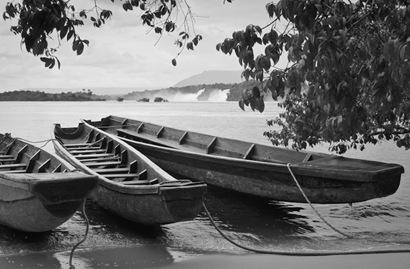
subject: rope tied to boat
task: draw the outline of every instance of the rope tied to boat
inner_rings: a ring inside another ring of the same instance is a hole
[[[48,143],[53,141],[55,141],[53,140],[58,141],[57,139],[49,139],[37,141],[31,141],[23,138],[17,137],[13,138],[16,139],[18,139],[24,142],[33,143],[31,144],[42,143],[46,143],[39,148],[44,148]]]
[[[405,249],[371,250],[365,250],[343,251],[306,251],[302,252],[294,251],[269,250],[263,249],[258,249],[240,244],[230,238],[219,228],[210,214],[204,202],[202,204],[205,212],[212,224],[222,237],[232,244],[242,249],[253,252],[263,254],[283,255],[290,256],[320,256],[343,255],[350,255],[373,254],[380,254],[403,253],[410,253],[410,249]],[[325,223],[331,228],[338,233],[348,238],[353,238],[353,236],[348,235],[342,232],[337,229],[324,219],[321,215],[312,204],[303,190],[300,185],[288,163],[287,166],[289,172],[297,186],[299,190],[302,194],[306,201],[314,211],[320,218]]]
[[[323,222],[336,232],[346,237],[351,238],[353,237],[349,235],[345,233],[344,233],[336,228],[327,221],[317,210],[313,205],[303,190],[295,176],[291,168],[289,162],[287,165],[288,170],[294,181],[296,185],[306,201],[312,209]]]
[[[89,231],[89,220],[87,214],[86,216],[85,207],[86,200],[85,198],[82,204],[81,211],[85,219],[86,223],[86,230],[83,239],[81,240],[76,244],[73,247],[70,254],[69,265],[69,269],[75,269],[75,267],[72,263],[72,261],[74,254],[75,249],[84,242],[87,238]]]

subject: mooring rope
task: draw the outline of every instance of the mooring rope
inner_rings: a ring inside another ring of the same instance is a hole
[[[24,142],[35,144],[38,143],[46,143],[39,148],[44,148],[48,143],[54,140],[58,141],[55,139],[49,139],[37,141],[31,141],[23,138],[17,137],[13,139],[18,139]]]
[[[208,217],[212,224],[222,237],[228,241],[232,244],[242,249],[253,252],[263,254],[268,254],[288,256],[320,256],[349,255],[372,254],[379,254],[400,253],[410,253],[410,249],[405,249],[383,250],[364,250],[342,251],[292,251],[270,250],[253,248],[253,247],[246,246],[235,241],[230,238],[219,228],[210,214],[204,202],[203,207]]]
[[[292,177],[299,190],[303,196],[306,201],[312,209],[322,221],[326,224],[332,229],[336,232],[346,237],[351,238],[353,237],[343,232],[342,232],[329,223],[316,209],[311,202],[301,187],[293,172],[290,167],[290,165],[288,162],[287,166],[288,170]]]
[[[73,247],[70,254],[69,265],[69,269],[75,269],[75,267],[72,263],[72,261],[75,249],[81,244],[85,241],[88,235],[89,229],[89,220],[87,216],[85,210],[85,206],[86,200],[85,198],[82,204],[82,208],[81,211],[85,219],[86,223],[86,230],[83,239],[80,241],[75,245]]]
[[[410,253],[410,249],[379,250],[364,250],[342,251],[304,251],[300,252],[296,251],[288,251],[274,250],[258,249],[240,244],[241,243],[236,242],[230,238],[219,228],[210,214],[204,202],[202,204],[206,214],[214,227],[218,231],[220,235],[232,244],[242,249],[253,252],[263,254],[285,255],[288,256],[320,256],[343,255],[350,255],[373,254],[378,254],[401,253]],[[344,236],[350,238],[354,237],[344,233],[337,229],[328,222],[326,220],[316,209],[310,201],[301,187],[294,174],[290,167],[290,164],[287,165],[288,170],[301,193],[310,206],[319,217],[325,223],[332,229],[338,233]]]

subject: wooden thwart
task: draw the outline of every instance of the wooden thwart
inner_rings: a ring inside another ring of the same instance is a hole
[[[26,164],[22,163],[19,163],[15,164],[6,164],[0,165],[0,169],[5,169],[20,168],[26,168],[27,166]]]
[[[80,160],[84,159],[93,158],[97,158],[108,157],[115,156],[114,154],[108,153],[104,153],[100,154],[89,154],[76,156],[76,158]]]
[[[89,150],[77,150],[71,151],[70,150],[71,154],[75,155],[84,154],[101,153],[105,153],[106,151],[107,150],[99,149],[93,149]]]
[[[108,161],[106,162],[97,162],[85,163],[86,166],[91,168],[92,167],[107,166],[118,165],[122,163],[119,161]]]
[[[129,172],[129,168],[125,167],[126,168],[106,168],[92,169],[97,173],[104,174],[121,173],[125,173],[125,174]]]
[[[84,158],[79,160],[84,163],[91,162],[95,162],[102,161],[100,162],[114,161],[118,161],[118,157],[117,157],[113,155],[113,156],[102,157],[96,158]]]
[[[139,176],[139,174],[135,173],[128,174],[124,173],[119,173],[115,174],[104,174],[104,178],[105,177],[109,179],[116,178],[138,178]]]

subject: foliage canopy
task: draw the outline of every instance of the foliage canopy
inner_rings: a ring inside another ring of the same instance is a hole
[[[332,0],[282,0],[276,3],[268,3],[265,8],[272,21],[266,26],[248,25],[245,30],[235,31],[231,37],[218,44],[216,48],[226,54],[235,54],[244,69],[242,75],[247,79],[252,78],[260,82],[261,90],[257,88],[245,90],[239,105],[243,110],[245,105],[262,112],[264,108],[264,95],[270,93],[274,99],[284,98],[280,105],[286,110],[279,117],[268,122],[269,125],[280,125],[281,131],[273,130],[265,133],[275,145],[290,145],[296,149],[305,149],[308,145],[313,146],[322,141],[331,142],[331,149],[341,154],[350,148],[364,148],[365,143],[376,143],[380,140],[395,140],[398,146],[410,147],[410,0],[360,0],[356,2]],[[289,63],[285,70],[275,67],[281,57],[287,57]],[[263,54],[255,55],[255,51],[258,46],[262,47]]]
[[[260,87],[244,90],[239,105],[243,109],[247,106],[262,112],[264,108],[264,99],[268,93],[276,100],[281,97],[281,105],[285,111],[278,118],[268,121],[268,125],[278,125],[282,129],[265,132],[274,145],[290,145],[296,149],[303,149],[323,141],[332,143],[331,149],[341,154],[350,148],[363,148],[366,143],[376,143],[380,140],[394,140],[399,147],[410,149],[410,0],[359,0],[353,3],[349,0],[281,0],[276,3],[271,2],[266,5],[267,14],[271,19],[271,23],[263,27],[251,24],[243,30],[233,32],[232,36],[217,44],[216,49],[226,54],[235,54],[244,69],[242,75],[247,80],[252,78],[260,83]],[[11,27],[11,31],[20,37],[27,51],[39,57],[49,69],[61,65],[55,54],[63,39],[71,42],[73,51],[80,56],[90,41],[81,38],[76,29],[88,20],[98,29],[113,15],[110,10],[102,9],[95,0],[93,6],[86,10],[78,10],[67,0],[18,0],[6,4],[3,19],[17,19],[17,25]],[[181,50],[171,62],[176,65],[176,59],[183,49],[193,50],[202,37],[193,31],[193,17],[189,4],[184,0],[110,0],[117,3],[121,2],[124,11],[141,10],[141,22],[157,34],[181,30],[175,43]],[[283,69],[276,67],[282,57],[288,60],[288,66]],[[176,25],[177,10],[183,14],[182,27]],[[49,40],[58,40],[58,47],[50,47]],[[255,56],[257,48],[263,52]]]
[[[21,42],[25,47],[28,52],[36,56],[41,56],[40,60],[44,62],[45,66],[51,69],[57,65],[60,69],[60,62],[55,54],[64,39],[72,44],[72,50],[78,55],[82,54],[86,45],[89,46],[89,40],[81,38],[76,29],[83,25],[85,21],[91,22],[94,27],[99,28],[107,22],[113,15],[111,10],[101,8],[98,4],[99,1],[95,0],[94,5],[88,9],[76,10],[76,7],[68,1],[60,0],[20,0],[7,3],[3,16],[3,20],[13,19],[17,19],[17,25],[11,27],[11,31],[15,34],[21,36]],[[161,36],[165,32],[171,33],[178,30],[176,9],[182,13],[183,20],[181,30],[175,43],[181,49],[177,56],[171,61],[174,67],[177,63],[176,59],[184,49],[193,50],[202,39],[202,35],[196,35],[193,26],[193,15],[187,2],[179,0],[110,0],[117,3],[122,2],[122,7],[125,11],[140,10],[142,23]],[[50,47],[50,42],[54,39],[59,44],[54,47]],[[192,31],[195,36],[190,36]]]

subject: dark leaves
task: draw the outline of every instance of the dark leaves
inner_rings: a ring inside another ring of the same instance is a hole
[[[351,148],[364,149],[364,145],[368,143],[374,144],[381,140],[394,140],[398,146],[409,145],[408,140],[410,132],[410,45],[409,27],[410,23],[410,3],[401,0],[398,9],[396,1],[386,1],[383,6],[376,1],[360,1],[356,4],[346,1],[311,1],[283,0],[276,3],[267,3],[266,10],[273,23],[263,28],[250,24],[243,30],[233,32],[231,38],[227,38],[216,46],[217,50],[230,55],[234,53],[240,65],[244,67],[242,78],[258,80],[263,86],[260,96],[252,90],[245,91],[239,104],[241,110],[248,106],[253,110],[264,110],[259,97],[269,93],[276,100],[282,100],[279,104],[285,111],[270,123],[279,126],[282,130],[265,132],[274,145],[290,145],[296,149],[305,149],[308,145],[313,146],[322,141],[331,143],[331,150],[341,154]],[[287,55],[289,63],[286,67],[276,66],[283,54]],[[275,22],[281,19],[286,27],[278,27]],[[254,51],[264,51],[255,58]]]

